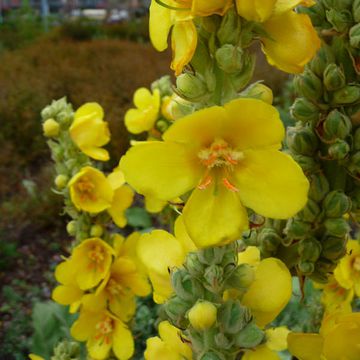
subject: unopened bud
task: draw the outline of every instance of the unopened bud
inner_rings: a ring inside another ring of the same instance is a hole
[[[223,247],[210,248],[202,249],[202,250],[198,252],[198,257],[200,262],[206,265],[217,264],[221,264],[222,261],[227,249],[224,245]]]
[[[226,284],[228,288],[233,288],[239,290],[243,290],[248,288],[254,280],[255,278],[255,273],[253,267],[247,264],[241,264],[232,272],[231,276],[227,279],[226,280]]]
[[[258,236],[259,241],[261,245],[264,249],[265,250],[270,253],[276,250],[280,244],[281,242],[281,238],[275,230],[271,228],[263,228],[260,232]]]
[[[350,45],[355,48],[360,48],[360,24],[356,24],[350,29],[349,34],[350,41]]]
[[[305,237],[309,232],[312,226],[308,223],[300,220],[294,219],[293,218],[288,220],[285,228],[284,231],[288,238],[293,239],[300,239]]]
[[[319,215],[321,210],[317,202],[309,198],[307,203],[306,205],[301,212],[296,215],[296,217],[306,222],[314,222]]]
[[[60,131],[60,127],[59,123],[55,120],[51,118],[49,119],[47,119],[43,124],[43,132],[45,136],[50,138],[58,136]]]
[[[58,174],[60,175],[56,176],[55,181],[54,181],[57,188],[61,190],[62,189],[64,189],[67,185],[69,179],[68,176],[62,174]]]
[[[307,261],[301,261],[298,266],[301,273],[305,275],[309,275],[313,273],[315,269],[315,267],[314,263]]]
[[[213,264],[206,268],[206,269],[204,273],[204,277],[207,283],[208,284],[203,284],[210,290],[214,290],[216,291],[221,288],[224,280],[224,270],[221,266]]]
[[[188,318],[191,325],[194,329],[201,331],[208,329],[214,325],[216,321],[217,317],[217,310],[216,306],[212,303],[207,301],[199,301],[188,311]]]
[[[191,74],[187,73],[185,73],[177,77],[176,82],[177,89],[182,96],[187,99],[194,100],[198,99],[205,95],[207,91],[206,85],[199,79],[195,76]]]
[[[241,21],[239,17],[234,9],[230,9],[222,18],[221,23],[219,29],[217,33],[217,37],[219,40],[221,45],[230,44],[234,45],[238,44],[241,33]]]
[[[329,183],[326,177],[323,173],[324,172],[316,172],[318,173],[313,173],[309,178],[310,184],[309,197],[313,199],[318,202],[322,200],[326,195],[329,191],[330,187]]]
[[[271,89],[265,85],[261,83],[256,83],[252,85],[251,85],[242,92],[241,95],[247,97],[258,99],[259,99],[271,105],[273,102],[273,94]]]
[[[352,128],[352,124],[350,118],[344,114],[337,110],[333,110],[333,111],[329,113],[323,124],[323,132],[322,136],[325,140],[330,141],[337,139],[345,139],[350,133]]]
[[[324,44],[323,44],[316,55],[313,59],[310,64],[310,67],[315,74],[321,77],[323,76],[324,71],[326,67],[329,63],[333,63],[335,61],[335,57],[333,53],[333,51],[328,45]]]
[[[320,165],[319,164],[313,157],[301,155],[299,154],[291,154],[291,155],[295,161],[299,164],[303,171],[303,172],[307,173],[311,173],[315,172],[320,169]]]
[[[332,63],[327,66],[324,72],[324,84],[327,90],[332,91],[334,91],[343,88],[346,84],[346,80],[345,75],[341,68],[334,63]]]
[[[319,241],[315,240],[317,239],[312,237],[301,241],[298,247],[298,251],[302,261],[307,262],[314,262],[319,258],[321,253],[322,247]]]
[[[230,334],[236,334],[244,328],[248,324],[251,319],[251,314],[250,310],[245,307],[241,305],[240,301],[236,300],[228,300],[219,310],[219,315],[218,319],[224,329],[224,332]]]
[[[174,289],[177,296],[185,301],[191,301],[195,299],[202,298],[204,290],[201,284],[196,279],[191,277],[185,270],[179,269],[172,273],[171,279],[172,285]]]
[[[333,237],[326,237],[322,242],[323,249],[321,255],[321,256],[325,258],[333,261],[337,261],[343,257],[346,253],[346,243],[345,238]]]
[[[345,219],[341,217],[342,218],[330,218],[325,220],[324,224],[326,229],[329,234],[338,237],[342,237],[349,233],[351,229],[349,224],[348,223]]]
[[[66,229],[68,233],[70,236],[74,236],[76,234],[76,230],[77,226],[76,225],[76,221],[73,220],[71,221],[67,224]]]
[[[93,237],[101,237],[103,233],[103,227],[101,225],[95,224],[96,225],[92,225],[90,229],[90,236]]]
[[[329,193],[324,200],[323,205],[324,210],[327,217],[333,217],[335,218],[340,217],[351,210],[351,200],[343,191],[337,190]]]
[[[318,140],[316,136],[312,130],[309,127],[297,126],[295,127],[289,127],[287,133],[287,144],[290,150],[296,153],[303,155],[312,155],[316,150],[318,146]]]
[[[215,56],[218,65],[220,69],[227,73],[233,73],[238,72],[242,69],[243,63],[243,51],[240,47],[234,46],[230,44],[224,44],[221,48],[217,49]]]
[[[322,258],[318,260],[315,265],[315,271],[318,271],[319,273],[326,274],[331,272],[335,269],[336,265],[336,263],[330,260],[323,258]]]
[[[341,105],[342,104],[351,104],[359,100],[360,98],[360,87],[356,85],[348,85],[338,90],[333,93],[333,103]]]
[[[322,97],[323,93],[323,87],[322,82],[319,77],[314,74],[310,69],[306,69],[303,74],[295,77],[294,83],[296,92],[302,96],[309,99],[316,100]]]
[[[164,309],[167,315],[174,324],[178,327],[182,326],[184,325],[185,317],[186,312],[190,309],[192,304],[186,302],[180,298],[176,296],[175,296],[171,298],[164,304]]]
[[[305,98],[297,98],[294,103],[290,109],[291,114],[295,119],[306,123],[307,122],[316,122],[319,118],[319,108],[309,100]]]
[[[156,129],[160,131],[162,133],[164,133],[168,128],[170,124],[169,123],[169,122],[163,119],[161,119],[157,121],[155,127],[156,125]]]
[[[354,20],[356,23],[360,23],[360,0],[354,0],[353,3],[352,8],[352,12]]]
[[[350,147],[348,143],[346,141],[342,140],[338,140],[328,148],[328,153],[331,159],[337,160],[341,160],[345,158],[349,153],[350,151]]]
[[[200,262],[198,258],[197,253],[188,253],[186,261],[185,266],[189,273],[194,276],[199,276],[197,275],[203,274],[204,269],[204,265]]]
[[[344,10],[337,8],[331,8],[330,10],[326,11],[326,17],[329,23],[333,25],[334,29],[339,32],[343,32],[347,31],[348,27],[348,24],[352,22],[352,19],[351,14],[348,10]]]
[[[254,348],[262,342],[265,336],[265,333],[257,326],[253,323],[250,323],[236,335],[235,341],[237,346],[241,348]]]
[[[202,360],[226,360],[226,357],[223,355],[219,353],[216,353],[212,351],[208,351],[199,359]]]

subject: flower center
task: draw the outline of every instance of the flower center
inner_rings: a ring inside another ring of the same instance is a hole
[[[355,257],[353,264],[353,268],[356,269],[354,270],[360,272],[360,257]]]
[[[83,201],[88,200],[95,201],[96,197],[94,192],[95,188],[95,186],[88,177],[84,176],[78,181],[76,185],[76,189],[78,193],[81,200]]]
[[[100,271],[102,271],[102,262],[103,262],[105,258],[104,249],[99,245],[95,245],[88,253],[88,257],[91,261],[90,267],[91,269],[95,269],[99,268]]]
[[[124,290],[123,286],[116,281],[117,280],[111,279],[110,279],[107,285],[107,291],[111,294],[109,295],[115,296],[124,294]]]
[[[106,316],[105,318],[96,324],[96,334],[95,339],[98,340],[102,338],[103,338],[103,340],[106,344],[110,344],[111,340],[109,335],[113,332],[114,328],[113,321],[109,316]]]
[[[223,171],[224,175],[222,178],[223,185],[228,189],[232,191],[239,191],[229,180],[230,173],[234,168],[244,157],[243,152],[231,148],[227,142],[220,138],[218,138],[212,143],[210,147],[200,150],[198,154],[200,161],[207,169],[206,173],[198,187],[200,189],[205,189],[213,182],[213,176],[209,174],[212,169],[221,168]]]

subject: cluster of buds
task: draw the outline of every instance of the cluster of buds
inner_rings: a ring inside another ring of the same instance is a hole
[[[264,256],[277,256],[282,259],[299,274],[308,276],[318,282],[326,282],[338,262],[346,253],[346,245],[351,229],[349,218],[356,218],[359,211],[358,192],[359,194],[359,140],[360,131],[358,118],[360,107],[360,89],[357,85],[359,69],[357,64],[358,52],[354,38],[359,19],[359,1],[328,1],[324,0],[304,11],[308,13],[322,38],[323,46],[301,75],[296,76],[294,81],[295,89],[300,97],[296,99],[291,109],[292,116],[297,121],[294,127],[288,127],[286,142],[289,154],[299,163],[310,182],[309,200],[305,208],[293,218],[286,222],[268,220],[260,230],[253,231],[245,241],[259,245]]]

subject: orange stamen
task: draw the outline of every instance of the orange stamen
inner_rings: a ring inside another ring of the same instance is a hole
[[[232,184],[230,182],[227,178],[223,178],[222,181],[226,188],[231,191],[233,192],[237,192],[240,190],[238,189]]]
[[[200,184],[198,185],[198,189],[203,190],[204,190],[211,184],[213,179],[212,178],[209,174],[208,176],[204,177]]]

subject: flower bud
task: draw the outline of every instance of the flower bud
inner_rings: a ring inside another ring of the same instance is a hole
[[[344,10],[333,8],[327,11],[326,12],[326,17],[329,23],[332,24],[334,29],[339,32],[346,32],[348,28],[348,24],[352,22],[352,19],[351,14],[348,10]]]
[[[68,359],[75,360],[81,360],[80,344],[76,342],[65,340],[57,344],[53,351],[53,355],[50,360],[64,360]]]
[[[322,82],[319,77],[314,74],[310,69],[306,69],[303,74],[295,77],[294,82],[295,89],[297,93],[306,98],[314,100],[317,100],[321,98],[323,94],[323,87]]]
[[[261,83],[257,82],[257,83],[251,85],[242,92],[241,95],[247,97],[258,99],[259,99],[271,105],[273,102],[273,94],[271,89],[265,85]]]
[[[199,359],[202,360],[226,360],[226,357],[219,353],[216,353],[212,351],[208,351]]]
[[[356,23],[359,23],[360,21],[360,0],[354,0],[352,6],[352,10],[353,18]]]
[[[313,222],[316,220],[320,213],[320,208],[316,201],[315,201],[310,198],[309,198],[307,203],[303,210],[296,215],[297,218],[306,222]]]
[[[351,210],[351,200],[344,192],[339,190],[336,190],[331,192],[325,197],[323,204],[324,211],[326,216],[335,218],[340,217]]]
[[[310,64],[310,67],[314,73],[320,77],[322,77],[325,69],[326,67],[329,63],[333,63],[335,61],[335,57],[333,52],[331,48],[327,45],[323,44],[316,55],[313,59]]]
[[[350,29],[349,34],[350,41],[350,45],[355,48],[360,48],[360,24],[356,24]]]
[[[180,298],[176,296],[175,296],[171,298],[164,304],[164,309],[167,315],[174,324],[177,327],[185,325],[183,321],[186,321],[185,316],[186,312],[191,308],[192,304],[186,302]]]
[[[220,48],[216,50],[215,57],[218,65],[220,69],[221,69],[226,73],[233,73],[241,71],[243,64],[243,51],[240,47],[229,44],[225,44]]]
[[[331,272],[335,269],[336,265],[337,264],[332,261],[324,258],[321,258],[316,262],[315,267],[315,271],[319,272],[323,274],[326,274]]]
[[[235,334],[242,330],[248,323],[251,319],[251,313],[249,309],[241,305],[240,301],[236,300],[228,300],[219,310],[219,314],[218,319],[223,328],[225,333],[231,334]]]
[[[241,72],[237,72],[233,74],[230,75],[230,80],[233,87],[236,91],[241,91],[249,82],[253,76],[255,65],[255,55],[251,54],[244,53],[243,62],[243,66]]]
[[[260,243],[266,252],[272,253],[272,252],[276,251],[276,250],[281,242],[281,238],[275,230],[271,228],[263,228],[260,232],[258,236],[258,239]]]
[[[236,335],[235,340],[236,345],[240,347],[241,348],[253,348],[260,344],[264,339],[265,337],[265,333],[257,326],[253,323],[250,323]]]
[[[161,97],[170,96],[173,94],[172,85],[172,81],[170,76],[169,75],[165,75],[155,81],[151,84],[151,90],[153,91],[156,89],[158,89]]]
[[[302,240],[299,244],[298,248],[298,252],[303,262],[314,262],[319,258],[321,253],[322,247],[319,241],[315,240],[317,239],[313,237]]]
[[[236,13],[234,9],[230,9],[222,18],[221,23],[219,29],[217,33],[217,37],[219,40],[221,45],[230,44],[234,45],[238,44],[241,33],[241,22],[240,18]]]
[[[231,340],[226,337],[225,334],[221,333],[217,333],[214,338],[217,348],[222,349],[227,349],[231,348],[232,344]]]
[[[353,143],[355,150],[360,150],[360,127],[358,128],[357,128],[354,134],[353,141]]]
[[[314,263],[307,261],[301,261],[298,266],[301,273],[305,275],[309,275],[313,273],[315,269],[315,267]]]
[[[309,197],[313,199],[318,202],[322,200],[326,195],[329,191],[330,187],[329,183],[325,175],[321,172],[317,172],[310,175],[309,180],[310,182]]]
[[[290,109],[291,115],[297,120],[304,122],[314,122],[318,120],[319,119],[319,115],[320,113],[318,107],[306,98],[297,98],[293,104]]]
[[[240,264],[232,273],[230,277],[226,279],[226,287],[229,288],[233,288],[239,290],[243,290],[248,288],[254,280],[255,278],[255,273],[253,267],[247,264]]]
[[[215,305],[210,302],[206,301],[198,301],[189,311],[187,316],[192,327],[197,330],[202,331],[208,329],[214,325],[216,321],[217,317],[217,309]]]
[[[161,119],[157,121],[155,125],[156,129],[160,131],[162,133],[164,133],[169,127],[170,123],[167,121],[163,119]]]
[[[54,181],[57,188],[61,190],[65,188],[67,185],[69,179],[68,176],[62,174],[58,174],[60,175],[56,176],[55,181]]]
[[[350,118],[344,114],[337,110],[334,110],[329,113],[327,117],[323,123],[323,132],[322,137],[328,141],[332,141],[338,138],[341,139],[345,139],[350,133],[352,128],[352,124]]]
[[[183,299],[185,301],[192,301],[202,297],[204,292],[203,286],[201,285],[199,281],[191,277],[184,269],[180,269],[173,272],[171,278],[172,285],[175,291],[179,298]]]
[[[193,75],[188,73],[184,73],[177,77],[176,82],[177,89],[182,96],[187,99],[192,100],[196,100],[200,98],[206,94],[207,90],[206,86],[200,79]]]
[[[204,271],[204,265],[199,261],[197,253],[189,253],[187,256],[185,266],[189,273],[194,276],[202,275]]]
[[[292,218],[287,221],[287,223],[284,232],[287,236],[288,238],[293,239],[299,239],[303,238],[307,235],[311,228],[310,224],[303,221],[296,219]]]
[[[73,220],[71,221],[67,224],[66,229],[67,231],[70,236],[74,236],[76,233],[77,228],[76,224],[77,225],[76,221]]]
[[[316,171],[320,169],[320,166],[318,162],[312,157],[302,155],[298,154],[291,154],[291,155],[293,158],[300,166],[305,173],[311,173]]]
[[[206,284],[203,285],[208,288],[210,290],[219,290],[222,286],[224,279],[224,270],[221,266],[213,264],[206,268],[204,273],[204,277],[207,282],[209,286]]]
[[[338,90],[333,93],[333,99],[332,99],[334,104],[340,104],[338,105],[345,104],[351,104],[359,100],[360,98],[360,87],[356,85],[348,85]]]
[[[103,227],[101,225],[95,224],[96,225],[92,225],[90,229],[90,236],[93,237],[101,237],[103,233]]]
[[[224,246],[222,247],[210,248],[202,249],[202,250],[198,252],[198,256],[199,260],[202,264],[208,265],[215,264],[221,264],[221,263],[228,247]]]
[[[324,72],[324,84],[327,90],[332,91],[338,90],[346,85],[346,80],[345,75],[341,68],[334,63],[330,63],[326,68]]]
[[[329,234],[334,236],[341,237],[346,236],[344,235],[348,234],[351,229],[349,224],[348,223],[345,219],[341,217],[342,218],[330,218],[325,220],[324,224],[326,229]]]
[[[346,253],[346,243],[345,238],[333,237],[326,237],[322,242],[322,247],[323,247],[321,255],[323,257],[330,260],[337,261],[343,257]]]
[[[43,133],[45,136],[50,138],[58,136],[60,131],[60,126],[58,122],[52,118],[48,119],[43,123]]]
[[[318,140],[316,136],[312,130],[309,127],[297,126],[295,127],[288,127],[287,132],[287,139],[286,137],[287,144],[290,150],[296,153],[303,155],[307,155],[311,156],[316,150],[318,146]]]
[[[328,148],[328,153],[331,159],[337,160],[341,160],[343,159],[349,154],[350,148],[349,144],[346,141],[342,140],[338,140]]]
[[[351,156],[350,163],[348,166],[348,170],[355,176],[359,176],[360,172],[360,151],[357,151]]]

